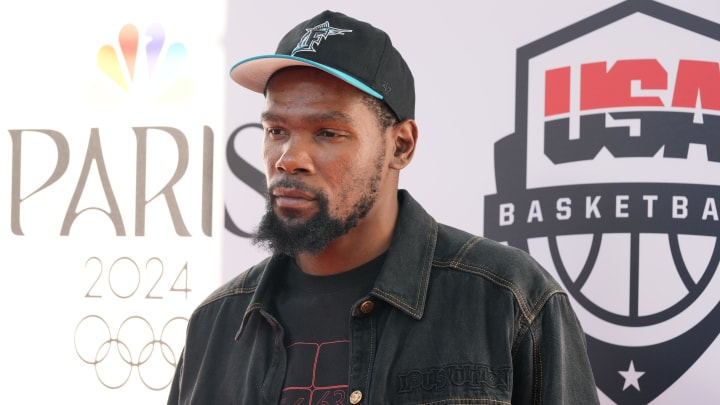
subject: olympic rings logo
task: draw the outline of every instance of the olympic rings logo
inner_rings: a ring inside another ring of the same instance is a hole
[[[82,361],[94,367],[99,382],[107,388],[116,389],[124,386],[130,379],[135,368],[142,383],[151,390],[159,391],[168,387],[172,381],[178,360],[171,341],[184,337],[188,319],[183,317],[175,317],[166,322],[158,337],[149,321],[140,316],[131,316],[124,320],[113,335],[110,325],[99,315],[88,315],[79,322],[76,328],[74,338],[75,351]]]

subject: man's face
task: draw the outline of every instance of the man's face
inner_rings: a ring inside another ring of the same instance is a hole
[[[264,134],[263,154],[269,188],[268,199],[268,210],[259,227],[254,241],[269,246],[273,251],[294,255],[304,252],[314,254],[321,252],[332,241],[348,232],[370,213],[386,173],[386,139],[375,114],[363,100],[363,93],[335,77],[313,68],[291,68],[279,72],[272,78],[267,87],[265,108],[262,115]]]

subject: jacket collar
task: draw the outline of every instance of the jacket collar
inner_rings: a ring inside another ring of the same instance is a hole
[[[372,290],[371,294],[385,301],[415,319],[421,319],[424,311],[431,269],[439,227],[436,222],[406,190],[398,190],[399,211],[392,241],[382,268]],[[266,314],[270,312],[273,289],[279,277],[283,277],[290,258],[284,255],[273,255],[266,264],[244,318],[251,312],[258,309],[265,310]]]
[[[438,226],[436,222],[407,191],[401,189],[398,193],[399,212],[391,245],[379,276],[371,293],[387,302],[415,319],[421,319],[424,311],[432,263],[435,251],[438,231]]]

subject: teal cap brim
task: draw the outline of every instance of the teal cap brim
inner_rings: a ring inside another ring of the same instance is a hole
[[[253,91],[260,93],[264,92],[267,82],[273,73],[285,67],[294,66],[311,66],[326,72],[344,81],[366,93],[378,99],[384,99],[383,95],[373,89],[361,81],[343,72],[336,69],[311,60],[294,56],[281,54],[271,54],[252,57],[240,61],[233,65],[230,71],[231,78],[237,83]]]

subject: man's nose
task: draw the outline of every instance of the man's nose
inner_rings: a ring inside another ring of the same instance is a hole
[[[308,141],[301,136],[290,136],[288,140],[282,145],[281,154],[277,160],[275,166],[278,171],[290,174],[310,174],[314,173],[314,168],[311,153],[311,146]]]

